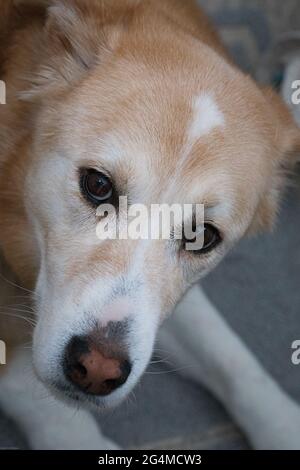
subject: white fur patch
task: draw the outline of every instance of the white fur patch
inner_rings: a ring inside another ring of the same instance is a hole
[[[189,141],[192,143],[197,140],[203,136],[208,134],[214,129],[218,127],[223,127],[225,123],[224,115],[218,107],[216,102],[210,94],[202,94],[195,99],[193,105],[193,117],[191,126],[189,130]]]
[[[178,163],[176,172],[174,178],[179,175],[195,144],[200,138],[207,135],[216,128],[225,126],[225,119],[224,115],[217,105],[216,102],[210,93],[204,93],[194,98],[192,109],[192,115],[187,130],[187,138],[181,159]]]

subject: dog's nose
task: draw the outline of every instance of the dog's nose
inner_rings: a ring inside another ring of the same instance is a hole
[[[73,337],[69,343],[66,350],[64,365],[65,373],[69,380],[83,391],[89,394],[103,396],[108,395],[125,383],[131,371],[131,367],[130,363],[127,359],[119,357],[115,355],[109,355],[109,347],[105,346],[105,351],[99,346],[90,341],[87,338]]]

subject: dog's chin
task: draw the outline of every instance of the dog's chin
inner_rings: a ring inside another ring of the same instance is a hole
[[[35,374],[38,379],[51,394],[54,397],[68,406],[75,407],[82,407],[94,412],[103,412],[114,408],[118,406],[129,397],[138,381],[140,377],[136,375],[132,376],[130,381],[109,395],[105,396],[94,395],[83,392],[72,384],[67,382],[63,379],[46,377],[42,374],[34,366]]]
[[[90,411],[97,412],[103,412],[108,411],[120,405],[124,401],[126,400],[130,393],[130,391],[127,393],[114,393],[109,396],[96,396],[87,394],[70,386],[64,384],[54,383],[43,383],[53,396],[61,402],[65,403],[67,406],[84,408]]]

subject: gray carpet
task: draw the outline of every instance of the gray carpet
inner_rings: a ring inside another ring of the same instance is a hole
[[[284,203],[276,232],[272,235],[261,236],[255,239],[243,241],[215,272],[204,281],[206,291],[235,330],[239,333],[265,366],[291,395],[300,401],[300,368],[291,364],[291,342],[300,337],[300,324],[298,320],[300,301],[299,277],[300,273],[300,233],[299,227],[300,214],[300,179],[294,189],[289,192]],[[130,400],[112,413],[101,418],[102,428],[125,448],[134,447],[172,449],[237,449],[246,448],[247,444],[221,406],[204,390],[184,380],[165,366],[151,366]],[[300,15],[297,15],[298,0],[268,0],[264,2],[257,0],[199,0],[217,22],[224,38],[230,47],[236,59],[244,69],[254,73],[273,41],[281,32],[300,27]],[[24,441],[12,424],[0,416],[0,447],[25,447]]]

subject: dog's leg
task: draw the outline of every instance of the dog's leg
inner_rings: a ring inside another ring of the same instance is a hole
[[[216,395],[248,437],[251,443],[255,448],[266,449],[300,449],[300,408],[275,382],[259,363],[230,327],[224,321],[199,287],[195,286],[187,295],[183,301],[177,308],[172,319],[162,329],[160,339],[165,350],[170,351],[170,359],[177,364],[185,375],[203,384]]]
[[[50,394],[36,378],[30,364],[29,354],[18,354],[13,361],[7,365],[7,370],[0,378],[0,405],[4,412],[19,424],[27,437],[29,445],[32,449],[47,450],[109,450],[118,448],[114,444],[103,436],[96,422],[88,412],[70,408],[50,396]]]

